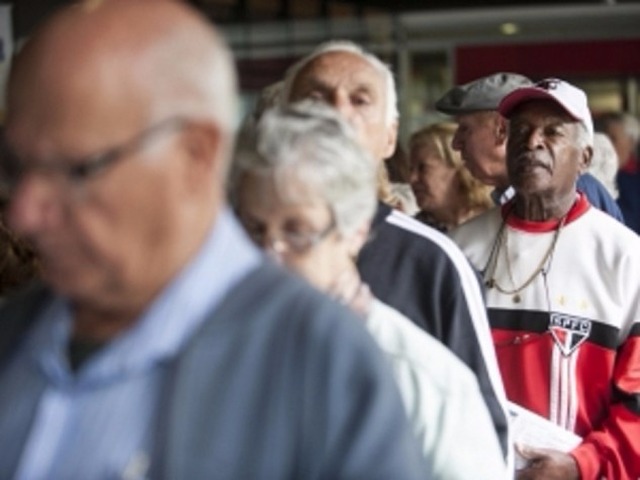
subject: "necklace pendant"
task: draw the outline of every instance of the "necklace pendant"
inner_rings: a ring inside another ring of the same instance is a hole
[[[514,303],[519,303],[521,302],[521,298],[519,294],[515,294],[512,299]]]

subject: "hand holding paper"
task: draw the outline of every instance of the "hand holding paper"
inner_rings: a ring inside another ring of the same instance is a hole
[[[516,445],[517,456],[526,462],[526,466],[516,472],[516,480],[580,480],[580,472],[575,460],[570,454],[550,449],[540,449],[528,447],[521,447]]]
[[[534,451],[537,449],[547,449],[565,453],[570,451],[582,442],[582,438],[570,431],[566,430],[543,417],[520,406],[509,401],[508,406],[510,421],[510,425],[514,442],[518,445],[524,447],[524,451]],[[521,469],[527,466],[531,459],[525,458],[516,448],[516,469]]]

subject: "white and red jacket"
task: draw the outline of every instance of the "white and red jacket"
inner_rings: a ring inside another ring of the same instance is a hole
[[[492,278],[495,285],[486,292],[493,339],[507,396],[511,400],[582,436],[584,442],[571,452],[577,462],[583,479],[636,480],[640,477],[640,236],[590,205],[584,196],[580,195],[568,215],[553,250],[552,245],[559,221],[531,222],[510,215],[511,203],[487,212],[455,230],[451,235],[488,282]],[[547,253],[551,253],[542,270],[530,284],[516,294],[503,292],[517,290],[532,275]]]

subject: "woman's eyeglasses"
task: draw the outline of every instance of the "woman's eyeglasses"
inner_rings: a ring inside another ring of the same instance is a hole
[[[243,222],[246,230],[249,236],[256,245],[266,250],[271,250],[277,253],[284,253],[291,252],[299,254],[306,253],[325,239],[336,227],[335,220],[333,214],[330,223],[323,229],[316,232],[310,232],[284,231],[276,236],[268,233],[266,228],[253,226]]]

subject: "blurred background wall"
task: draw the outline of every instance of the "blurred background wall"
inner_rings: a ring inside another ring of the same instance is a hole
[[[356,41],[380,56],[394,68],[398,85],[401,116],[401,139],[418,126],[440,118],[433,108],[434,101],[454,83],[461,83],[497,71],[512,71],[528,75],[534,80],[550,76],[562,77],[586,89],[593,113],[614,110],[640,114],[640,2],[623,0],[542,2],[525,1],[385,0],[190,0],[192,4],[223,29],[236,56],[245,110],[250,109],[262,88],[280,79],[287,67],[322,41],[347,38]],[[4,4],[13,7],[10,17],[16,48],[27,38],[33,27],[59,6],[71,2],[63,0],[15,0]]]

